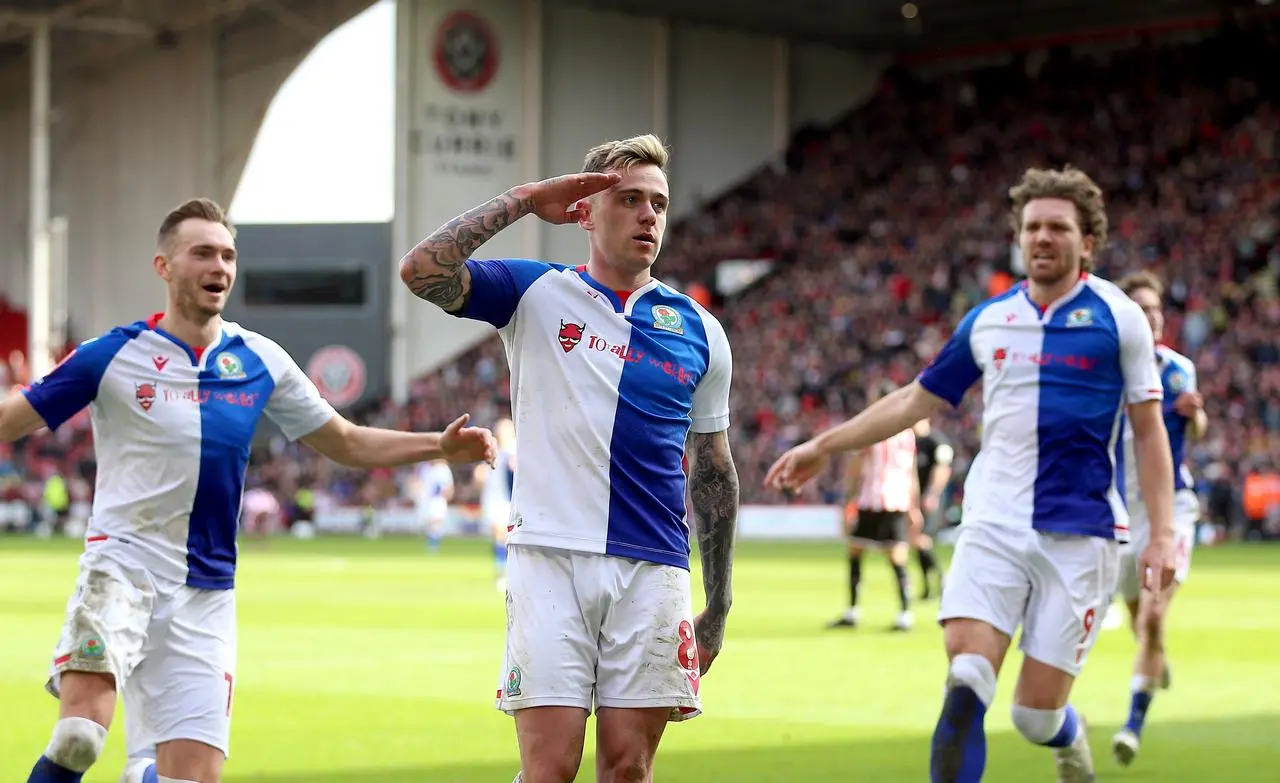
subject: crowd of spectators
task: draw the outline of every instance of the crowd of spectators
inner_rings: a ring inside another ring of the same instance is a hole
[[[922,78],[905,68],[888,71],[871,99],[830,127],[802,129],[785,156],[671,227],[655,274],[677,287],[714,284],[715,265],[724,259],[765,258],[775,262],[772,273],[736,297],[713,297],[711,307],[724,324],[735,350],[731,435],[746,503],[786,503],[760,486],[767,465],[794,442],[848,417],[865,405],[865,388],[885,377],[904,384],[932,357],[966,309],[1015,283],[1021,268],[1008,221],[1008,189],[1028,166],[1073,165],[1091,174],[1107,193],[1110,240],[1095,259],[1096,273],[1114,279],[1139,268],[1155,270],[1169,285],[1166,344],[1194,358],[1211,423],[1210,434],[1188,455],[1210,516],[1222,523],[1245,523],[1245,477],[1280,472],[1280,86],[1270,69],[1280,54],[1280,29],[1265,23],[1248,31],[1224,30],[1201,40],[1149,41],[1107,52],[1059,49],[1018,55],[1012,64]],[[496,335],[441,368],[413,381],[408,405],[384,402],[357,413],[361,422],[405,429],[441,429],[464,401],[480,424],[509,413],[508,370]],[[299,489],[313,490],[317,503],[379,505],[403,496],[400,473],[352,474],[278,441],[256,455],[250,479],[292,498]],[[88,455],[81,422],[65,433],[28,439],[16,463],[82,477]],[[977,446],[981,395],[971,393],[959,411],[945,413],[936,425],[958,448],[955,493]],[[835,467],[795,502],[836,502],[842,497]],[[1280,508],[1263,508],[1253,527],[1278,534]],[[471,499],[467,474],[459,472],[459,501]],[[0,450],[0,493],[11,460]]]

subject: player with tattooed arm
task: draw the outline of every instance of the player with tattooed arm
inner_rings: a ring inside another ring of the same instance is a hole
[[[731,359],[729,343],[719,322],[696,302],[652,277],[668,217],[667,151],[657,137],[647,135],[600,145],[588,152],[582,173],[520,185],[450,221],[411,250],[401,261],[401,278],[414,294],[452,314],[493,324],[506,346],[521,467],[515,474],[508,537],[507,642],[496,706],[514,716],[524,783],[558,783],[575,780],[582,757],[587,719],[593,708],[597,719],[597,781],[648,780],[665,724],[699,714],[698,682],[720,651],[731,600],[731,564],[740,491],[728,440]],[[529,214],[556,225],[575,223],[588,234],[588,262],[575,266],[527,260],[473,260],[471,254],[499,231]],[[702,563],[706,608],[697,618],[692,614],[683,461],[687,448],[690,464],[687,482]]]

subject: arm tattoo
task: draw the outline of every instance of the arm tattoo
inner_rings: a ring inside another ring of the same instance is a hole
[[[463,309],[470,292],[470,283],[464,263],[482,244],[519,218],[533,211],[533,201],[528,198],[520,199],[508,192],[498,196],[488,202],[465,213],[441,227],[413,248],[401,261],[401,278],[415,295],[452,313]]]
[[[727,431],[714,433],[696,433],[691,436],[690,497],[699,545],[708,608],[703,625],[717,625],[716,636],[723,633],[724,618],[732,601],[732,562],[739,503],[739,481],[729,446]]]

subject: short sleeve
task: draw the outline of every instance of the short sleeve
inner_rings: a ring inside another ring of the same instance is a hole
[[[483,321],[501,329],[511,321],[522,298],[531,285],[539,278],[553,269],[551,265],[543,262],[520,259],[503,259],[499,260],[469,260],[465,262],[471,276],[470,293],[464,306],[456,315],[466,319]]]
[[[981,308],[975,308],[964,317],[954,333],[930,363],[919,375],[918,381],[926,390],[949,403],[953,407],[957,407],[967,392],[982,376],[982,368],[975,362],[971,341],[972,329]]]
[[[1198,392],[1198,374],[1193,364],[1188,362],[1182,366],[1187,374],[1187,379],[1185,391],[1190,392]]]
[[[55,430],[95,400],[108,367],[132,335],[122,330],[115,330],[103,336],[86,341],[75,349],[44,377],[22,392],[50,430]]]
[[[275,382],[275,387],[265,409],[265,413],[281,430],[291,442],[316,431],[337,415],[333,407],[321,395],[313,382],[284,350],[272,343],[269,356],[264,356]]]
[[[1184,393],[1197,391],[1197,375],[1193,364],[1188,360],[1177,358],[1171,360],[1164,386],[1167,391],[1163,404],[1163,408],[1167,416],[1171,415],[1182,416],[1176,412],[1176,403],[1179,396]]]
[[[1125,392],[1125,404],[1131,404],[1162,399],[1164,395],[1152,332],[1144,314],[1138,306],[1126,297],[1115,305],[1113,313],[1116,323],[1120,348],[1120,362]]]
[[[692,421],[691,431],[697,433],[713,433],[727,430],[730,423],[730,391],[733,367],[730,345],[722,326],[710,314],[702,313],[708,339],[709,357],[707,370],[699,380],[693,394],[691,415]]]

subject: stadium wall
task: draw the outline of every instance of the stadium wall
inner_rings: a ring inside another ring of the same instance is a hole
[[[281,32],[279,25],[242,25],[232,29],[205,25],[184,31],[173,47],[137,46],[102,61],[67,67],[54,47],[51,214],[67,218],[69,234],[68,306],[73,340],[85,338],[163,307],[163,291],[150,277],[155,232],[163,215],[181,200],[202,194],[226,204],[231,200],[265,112],[278,87],[323,35],[370,4],[370,0],[336,0],[316,5],[306,16],[308,25]],[[29,63],[22,61],[0,73],[0,294],[24,307],[29,297],[28,257],[30,91]]]
[[[827,122],[867,97],[885,63],[882,58],[761,36],[532,0],[409,0],[398,4],[398,95],[396,244],[400,253],[458,214],[517,183],[579,170],[586,150],[598,142],[652,131],[662,136],[672,148],[673,217],[679,219],[761,166],[779,159],[793,130],[805,124]],[[459,321],[415,300],[397,281],[392,299],[392,390],[403,400],[409,379],[454,357],[493,331],[488,326]],[[533,220],[495,237],[477,254],[482,257],[535,257],[569,263],[585,261],[586,235],[574,226],[550,226]]]

